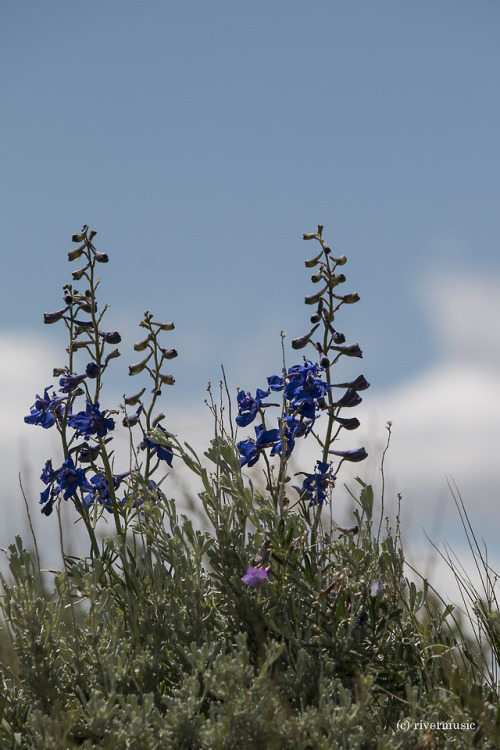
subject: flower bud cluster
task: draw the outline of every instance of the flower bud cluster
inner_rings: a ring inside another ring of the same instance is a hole
[[[116,425],[113,415],[117,410],[102,410],[99,402],[103,375],[111,361],[121,355],[116,345],[122,341],[119,332],[102,330],[102,322],[107,306],[100,313],[95,294],[101,279],[96,278],[96,264],[109,262],[108,255],[97,250],[92,241],[96,234],[85,225],[81,233],[73,235],[73,241],[80,245],[67,253],[70,263],[83,258],[86,264],[73,273],[73,280],[86,280],[88,287],[82,294],[69,283],[63,287],[64,308],[44,315],[44,323],[51,324],[63,320],[69,333],[68,366],[54,369],[54,377],[59,379],[57,392],[52,385],[44,389],[43,396],[38,395],[25,422],[48,429],[54,426],[60,434],[65,461],[55,470],[49,458],[40,478],[46,486],[41,495],[42,513],[50,516],[57,498],[72,499],[85,520],[90,533],[89,509],[101,507],[113,513],[117,522],[127,506],[138,507],[142,501],[135,481],[137,472],[143,468],[136,466],[123,474],[115,474],[112,469],[112,460],[107,445],[112,440]],[[169,444],[169,433],[159,424],[163,415],[153,417],[153,410],[163,384],[174,385],[173,375],[162,372],[163,363],[178,355],[175,350],[162,348],[158,339],[158,333],[174,329],[173,323],[157,323],[147,311],[140,325],[148,331],[147,338],[133,347],[138,351],[148,351],[147,357],[138,364],[129,366],[129,375],[135,375],[145,370],[153,380],[152,399],[148,409],[141,399],[147,388],[132,396],[125,396],[123,426],[130,430],[138,425],[141,432],[140,450],[144,451],[146,468],[143,473],[147,487],[154,488],[154,482],[149,478],[162,461],[172,466],[173,451]],[[87,362],[75,373],[75,353],[86,356]],[[123,497],[118,500],[116,492],[123,482],[126,486]],[[77,407],[77,399],[84,397],[85,407]],[[134,414],[127,414],[127,406],[137,407]]]
[[[360,299],[358,293],[338,294],[337,288],[346,281],[345,274],[337,272],[338,266],[345,266],[346,256],[335,258],[322,236],[323,227],[319,225],[317,233],[304,235],[304,240],[317,240],[321,246],[319,254],[305,262],[306,267],[315,269],[311,278],[313,283],[321,286],[320,291],[305,296],[305,304],[317,306],[310,318],[313,328],[292,341],[292,349],[299,350],[309,346],[315,350],[314,359],[303,358],[303,363],[289,368],[280,376],[268,377],[268,390],[257,389],[255,397],[239,390],[237,424],[242,427],[249,425],[259,415],[263,422],[255,427],[255,436],[238,442],[242,466],[252,467],[269,448],[269,456],[281,455],[288,458],[294,449],[297,440],[313,433],[323,452],[313,473],[306,474],[302,487],[298,488],[302,499],[307,499],[310,505],[323,505],[327,497],[327,489],[334,486],[336,475],[343,461],[356,462],[364,460],[368,455],[364,447],[341,451],[332,449],[332,445],[342,430],[353,431],[360,426],[358,418],[341,416],[341,410],[355,408],[362,400],[359,392],[368,388],[369,384],[362,374],[350,382],[333,383],[332,369],[342,356],[361,358],[362,352],[358,344],[345,344],[345,336],[334,328],[335,317],[342,306],[356,303]],[[272,391],[283,391],[282,411],[275,428],[266,427],[265,413],[269,407],[280,405],[267,402]],[[316,421],[324,414],[325,429],[321,435],[316,429]],[[339,459],[335,471],[331,463],[332,455]],[[338,399],[333,393],[341,388],[346,390]],[[280,472],[284,481],[283,464]]]

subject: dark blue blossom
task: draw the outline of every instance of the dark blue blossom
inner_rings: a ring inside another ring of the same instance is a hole
[[[101,475],[94,475],[90,480],[89,493],[84,496],[84,501],[89,508],[96,501],[105,507],[108,512],[112,512],[112,501],[109,490],[109,485],[107,479]],[[119,488],[121,481],[126,477],[130,475],[130,472],[126,472],[119,475],[113,475],[113,486],[115,490]]]
[[[280,433],[279,429],[265,430],[262,424],[255,427],[256,440],[249,439],[239,442],[237,445],[241,458],[241,466],[247,465],[251,467],[257,462],[261,451],[268,447],[273,446],[280,440]]]
[[[271,390],[275,391],[279,391],[283,390],[284,385],[282,377],[274,375],[267,378],[268,384]]]
[[[143,449],[146,447],[150,448],[152,454],[157,456],[158,459],[166,461],[169,467],[172,467],[173,456],[174,456],[172,448],[168,445],[164,445],[159,442],[162,438],[156,439],[153,435],[148,437],[145,437],[140,447]],[[160,425],[157,425],[157,429],[161,430],[167,438],[171,437],[167,431]]]
[[[249,438],[248,439],[241,441],[237,443],[237,447],[240,454],[241,460],[241,466],[249,465],[247,466],[250,467],[254,465],[258,461],[259,455],[256,445],[255,441]]]
[[[91,362],[87,364],[86,369],[86,376],[92,379],[93,379],[97,378],[102,368],[102,365],[99,365],[94,362]]]
[[[280,433],[279,429],[273,428],[275,429],[265,430],[263,425],[257,425],[255,429],[257,439],[256,441],[256,445],[259,450],[262,450],[274,444],[280,437]]]
[[[295,405],[301,405],[301,412],[306,416],[311,416],[310,411],[311,405],[314,405],[314,401],[323,397],[330,390],[331,386],[317,377],[318,369],[318,365],[313,364],[306,359],[303,366],[295,366],[289,369],[287,378],[288,382],[285,388],[285,395],[287,399]]]
[[[70,374],[69,370],[66,366],[66,374],[60,378],[59,382],[60,388],[60,392],[66,393],[70,393],[77,389],[87,376],[86,373],[81,375],[74,375]]]
[[[68,419],[68,424],[77,431],[81,435],[87,437],[95,435],[97,437],[104,437],[109,430],[113,430],[115,426],[113,418],[106,417],[107,411],[99,412],[99,402],[91,403],[87,400],[86,405],[86,410],[75,415],[71,415]]]
[[[68,457],[59,470],[57,474],[57,486],[54,488],[57,493],[62,492],[65,500],[77,493],[78,488],[88,489],[89,487],[86,477],[85,470],[81,468],[76,468],[72,458]]]
[[[285,387],[285,397],[295,409],[295,414],[300,414],[301,416],[314,422],[317,409],[323,408],[325,394],[330,390],[331,386],[317,377],[318,372],[321,368],[317,364],[313,364],[308,360],[304,360],[304,366],[298,365],[291,367],[288,371],[286,379],[288,381]]]
[[[254,399],[249,392],[239,391],[237,397],[239,412],[238,416],[236,418],[236,423],[242,427],[246,426],[252,422],[261,406],[266,406],[266,404],[262,404],[262,400],[271,394],[269,390],[265,391],[258,388],[256,392],[256,396]]]
[[[37,393],[35,403],[30,410],[30,415],[24,417],[24,421],[29,424],[39,425],[46,429],[54,425],[56,417],[60,419],[62,415],[62,403],[65,398],[56,398],[54,391],[51,398],[48,393],[50,386],[44,389],[44,397],[40,397]]]
[[[302,417],[299,420],[292,416],[284,414],[280,422],[281,429],[280,432],[280,439],[276,442],[271,451],[271,455],[273,456],[281,452],[282,448],[282,437],[284,437],[287,447],[285,456],[289,457],[295,446],[295,439],[308,434],[312,428],[315,420]]]
[[[329,487],[334,486],[334,482],[336,477],[332,475],[332,471],[328,462],[317,461],[314,474],[305,474],[305,478],[302,485],[301,491],[309,500],[309,506],[318,505],[322,505],[326,499],[326,494]]]
[[[76,468],[72,458],[69,456],[58,470],[54,470],[50,458],[46,463],[40,478],[47,486],[45,490],[41,493],[40,502],[43,506],[42,513],[48,516],[52,513],[54,503],[58,495],[62,493],[65,500],[75,495],[78,489],[90,490],[91,488],[86,479],[85,469]]]

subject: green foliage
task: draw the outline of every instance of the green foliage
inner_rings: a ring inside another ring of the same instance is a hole
[[[201,500],[213,528],[209,533],[195,529],[190,518],[178,516],[174,501],[157,491],[125,538],[106,538],[99,556],[89,559],[66,558],[66,571],[54,574],[50,587],[19,539],[9,549],[11,582],[4,584],[3,612],[14,641],[16,664],[3,666],[1,747],[10,748],[360,748],[414,748],[425,729],[397,730],[398,721],[424,722],[451,721],[482,727],[481,747],[497,747],[499,716],[490,704],[495,697],[472,662],[460,659],[460,644],[447,622],[450,614],[439,609],[425,586],[421,590],[403,577],[403,552],[391,535],[378,542],[372,531],[372,490],[362,483],[358,511],[359,533],[321,536],[321,569],[307,542],[304,520],[297,514],[279,515],[270,496],[255,492],[243,479],[235,446],[218,436],[205,455],[212,469],[206,469],[191,449],[182,455],[203,481]],[[273,574],[258,590],[244,585],[240,576],[267,538]],[[471,747],[475,728],[460,732],[435,730],[436,747]],[[372,582],[380,582],[379,595],[372,595]]]
[[[359,462],[368,457],[364,447],[336,450],[337,438],[358,428],[359,420],[340,416],[341,409],[356,407],[369,384],[363,376],[338,384],[332,374],[340,357],[361,358],[359,344],[349,344],[331,325],[340,309],[359,301],[358,293],[339,295],[335,290],[346,278],[337,272],[347,258],[334,258],[322,235],[323,227],[303,238],[319,242],[322,252],[305,262],[322,290],[305,297],[306,304],[317,306],[310,318],[312,330],[292,341],[292,349],[313,348],[316,364],[308,360],[268,379],[269,389],[238,393],[238,426],[248,427],[258,415],[255,436],[237,443],[223,423],[224,404],[208,403],[215,419],[215,436],[203,458],[160,425],[165,415],[154,413],[164,385],[173,385],[174,377],[162,369],[178,352],[160,345],[159,335],[174,328],[173,323],[158,323],[148,311],[140,324],[148,336],[133,347],[146,358],[128,368],[131,376],[146,374],[154,386],[149,406],[141,400],[146,388],[124,399],[122,425],[130,434],[130,470],[116,475],[113,436],[117,411],[99,408],[102,378],[119,351],[105,348],[121,341],[118,332],[100,330],[106,307],[97,304],[97,264],[109,261],[94,245],[87,225],[72,241],[82,244],[67,255],[72,262],[82,257],[87,263],[72,275],[89,283],[84,294],[65,284],[63,309],[44,315],[47,324],[63,321],[69,333],[68,366],[54,370],[61,389],[38,395],[26,422],[59,432],[65,461],[58,469],[48,460],[41,477],[46,487],[40,498],[44,515],[63,512],[69,499],[79,513],[90,542],[89,558],[64,556],[63,571],[44,573],[18,537],[8,552],[10,574],[4,578],[1,603],[5,626],[1,645],[0,749],[65,750],[72,748],[219,750],[322,750],[390,750],[475,747],[496,748],[500,743],[500,712],[498,697],[499,618],[494,576],[478,546],[476,560],[485,570],[485,597],[478,593],[466,577],[461,580],[477,622],[476,639],[464,636],[457,612],[440,600],[424,579],[421,587],[408,579],[399,530],[381,535],[384,512],[383,464],[390,437],[382,457],[382,493],[377,526],[374,491],[359,478],[353,526],[341,527],[322,511],[333,503],[337,475],[344,461]],[[164,491],[165,468],[174,461],[183,461],[200,485],[199,502],[206,521],[199,529]],[[319,446],[321,457],[297,487],[288,475],[290,451],[307,436]],[[240,466],[252,467],[261,458],[266,488],[257,492]],[[113,535],[100,540],[97,532],[104,512],[113,520]],[[265,424],[270,407],[279,408],[278,429]],[[272,391],[280,395],[281,404],[268,403]],[[75,374],[77,352],[85,356]],[[338,388],[347,390],[339,399],[332,393]]]

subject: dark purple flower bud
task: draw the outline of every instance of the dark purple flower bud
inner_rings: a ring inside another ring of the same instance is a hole
[[[150,339],[149,335],[146,339],[140,342],[135,343],[133,347],[135,351],[143,351],[148,347],[150,340]]]
[[[333,288],[338,285],[345,282],[346,278],[344,274],[336,274],[338,275],[333,274],[330,278],[329,280],[330,288]]]
[[[166,349],[162,347],[159,347],[160,351],[161,351],[164,358],[167,359],[172,359],[178,356],[178,354],[177,350],[173,349]]]
[[[86,442],[84,442],[69,451],[71,452],[76,452],[78,456],[78,461],[81,463],[89,463],[94,462],[97,458],[100,452],[100,446],[98,445],[91,446]]]
[[[75,319],[74,322],[79,328],[83,330],[87,330],[91,329],[95,326],[94,325],[92,321],[83,321]]]
[[[117,357],[121,356],[120,351],[116,348],[109,353],[108,354],[105,359],[105,365],[107,365],[111,359],[117,358]]]
[[[320,252],[316,257],[305,261],[305,266],[309,268],[316,266],[320,260],[324,252]]]
[[[56,322],[63,318],[68,309],[68,305],[66,307],[58,311],[46,313],[44,313],[44,324],[51,324]]]
[[[72,340],[70,345],[67,349],[67,353],[72,353],[80,349],[88,346],[88,341],[78,341],[76,339]]]
[[[92,243],[90,243],[90,247],[94,255],[96,262],[105,263],[109,261],[108,255],[105,253],[99,252]]]
[[[364,390],[370,387],[370,385],[364,376],[360,374],[355,380],[338,384],[332,384],[332,387],[347,388],[355,390],[355,391]]]
[[[356,418],[345,418],[337,416],[332,415],[335,420],[341,424],[344,429],[349,430],[353,430],[357,429],[360,425],[360,421]]]
[[[255,588],[260,587],[263,583],[267,581],[269,576],[270,566],[264,569],[260,568],[252,567],[247,568],[246,572],[241,579],[243,583],[250,586]]]
[[[319,273],[316,273],[311,276],[311,281],[314,283],[318,283],[325,278],[323,276],[320,271]]]
[[[362,399],[355,390],[349,389],[338,401],[334,402],[333,407],[353,407],[357,405],[362,402]]]
[[[131,427],[135,426],[138,422],[141,414],[144,408],[142,402],[134,415],[126,415],[122,423],[124,427]]]
[[[368,454],[363,446],[361,448],[353,450],[344,451],[340,451],[330,450],[329,453],[340,457],[344,460],[351,462],[358,462],[362,461],[367,458]]]
[[[162,323],[158,323],[154,322],[153,324],[158,327],[158,330],[167,331],[174,330],[175,326],[173,322]]]
[[[82,229],[81,233],[75,234],[72,235],[72,242],[81,242],[85,239],[88,228],[88,225],[84,225]]]
[[[80,280],[88,269],[90,264],[87,264],[87,265],[80,269],[73,272],[72,271],[72,276],[73,280]]]
[[[143,371],[152,355],[151,351],[150,354],[142,361],[133,365],[129,365],[129,376],[133,376]]]
[[[305,304],[312,305],[318,303],[320,299],[325,292],[328,288],[327,284],[321,291],[310,295],[305,296]]]
[[[160,381],[164,384],[170,385],[174,385],[175,384],[175,380],[172,374],[159,374]]]
[[[343,255],[338,258],[332,258],[336,265],[344,265],[347,261],[347,259],[345,255]]]
[[[356,342],[355,344],[343,346],[332,346],[331,348],[342,353],[347,356],[353,357],[357,357],[362,358],[362,351],[359,346]]]
[[[301,337],[292,340],[292,348],[296,349],[300,349],[305,347],[309,341],[311,337],[318,327],[319,323],[318,323],[306,334]]]
[[[145,386],[140,392],[134,395],[127,397],[124,398],[125,404],[133,406],[138,404],[140,400],[146,389]]]
[[[330,361],[326,355],[323,351],[322,346],[320,342],[316,342],[316,347],[318,351],[319,357],[319,363],[322,368],[326,368],[330,366]]]
[[[91,362],[87,364],[86,369],[86,376],[92,379],[93,379],[97,378],[102,368],[102,365],[99,365],[93,362]]]
[[[83,245],[79,247],[68,251],[68,260],[71,262],[79,259],[84,251],[85,247],[85,245]],[[80,235],[73,235],[73,238],[78,236],[82,236]]]
[[[105,342],[111,344],[117,344],[121,342],[121,336],[117,331],[111,332],[104,332],[99,330],[98,335],[102,337]]]
[[[358,293],[351,293],[353,294],[341,295],[333,295],[335,298],[341,300],[343,303],[348,304],[352,304],[357,302],[361,299]]]

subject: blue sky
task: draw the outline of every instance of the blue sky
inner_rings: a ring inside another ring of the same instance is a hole
[[[343,332],[363,347],[362,371],[373,384],[364,401],[376,403],[380,424],[392,417],[393,395],[415,415],[443,406],[447,388],[416,403],[422,382],[431,390],[447,370],[453,386],[471,365],[491,376],[480,425],[488,424],[488,451],[498,447],[495,411],[500,401],[492,370],[498,365],[498,295],[500,288],[500,5],[496,2],[368,0],[299,2],[161,1],[4,3],[0,15],[0,59],[2,71],[1,222],[4,269],[0,282],[2,351],[10,359],[3,390],[4,399],[33,403],[33,391],[47,386],[54,361],[45,361],[63,341],[55,327],[42,327],[42,312],[59,308],[60,290],[72,271],[66,260],[71,234],[86,223],[98,230],[97,244],[112,260],[103,270],[102,297],[111,304],[108,328],[120,330],[129,344],[140,336],[137,324],[146,308],[177,326],[168,343],[180,351],[171,369],[177,379],[171,408],[191,413],[203,403],[207,380],[218,382],[222,361],[232,386],[255,390],[280,364],[279,330],[286,330],[290,339],[306,331],[308,315],[301,299],[311,288],[303,261],[312,248],[300,238],[321,223],[333,249],[348,256],[347,285],[363,299],[343,317]],[[114,385],[120,394],[128,387],[125,365],[137,356],[124,350]],[[464,396],[471,422],[459,429],[473,443],[473,422],[468,391]],[[459,437],[452,421],[440,436],[444,444]],[[441,476],[454,469],[452,449],[449,467],[433,467]],[[456,406],[447,404],[452,416],[462,409],[460,392]],[[4,423],[4,444],[9,443],[10,422]],[[402,463],[410,450],[411,442],[400,449]],[[431,420],[422,437],[437,432]],[[485,492],[497,493],[491,476]],[[396,480],[405,482],[403,464]]]

